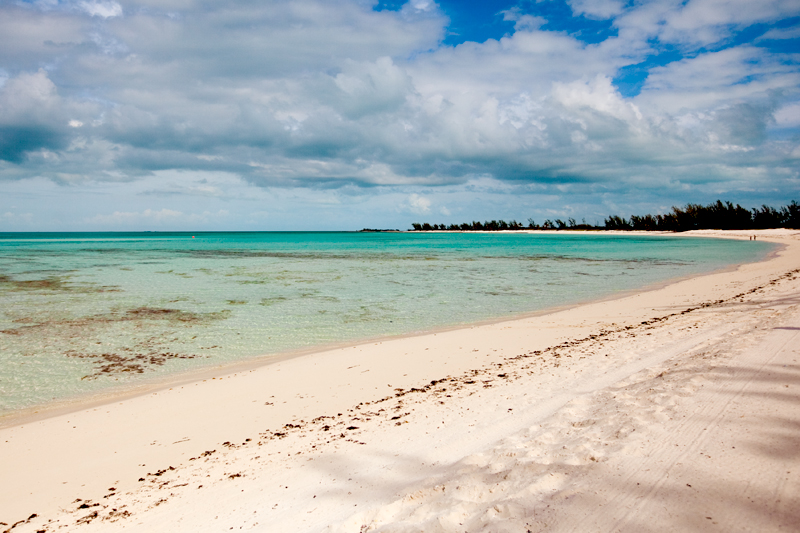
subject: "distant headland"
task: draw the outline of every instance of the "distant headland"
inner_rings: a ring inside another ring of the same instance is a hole
[[[648,214],[640,216],[632,215],[627,219],[614,215],[605,219],[603,225],[589,225],[584,220],[578,224],[574,218],[546,220],[540,225],[529,217],[527,225],[514,220],[508,222],[501,220],[455,224],[412,223],[413,231],[503,231],[526,230],[612,230],[635,231],[660,231],[679,232],[703,229],[740,230],[784,228],[800,229],[800,204],[793,200],[787,205],[776,209],[766,205],[749,210],[738,204],[718,200],[705,206],[690,203],[683,207],[673,207],[670,213],[656,215]],[[363,231],[386,231],[386,230],[364,230]]]

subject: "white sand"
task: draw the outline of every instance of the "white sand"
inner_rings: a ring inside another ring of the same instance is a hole
[[[614,531],[685,530],[756,531],[800,530],[800,306],[800,231],[725,232],[724,237],[746,238],[750,235],[787,245],[771,260],[675,283],[656,290],[537,317],[319,353],[0,430],[0,532],[19,522],[12,531],[231,531]],[[722,237],[721,231],[695,233]]]

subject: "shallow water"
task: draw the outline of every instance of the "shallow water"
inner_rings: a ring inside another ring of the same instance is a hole
[[[759,259],[773,248],[769,243],[679,237],[595,234],[351,233],[83,233],[79,234],[0,234],[0,414],[170,374],[298,349],[382,336],[402,334],[508,316],[599,298],[674,278]]]

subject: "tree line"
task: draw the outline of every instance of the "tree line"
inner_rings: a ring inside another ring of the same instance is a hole
[[[529,229],[546,230],[566,229],[583,230],[618,230],[663,231],[678,232],[699,229],[729,229],[736,230],[782,228],[800,229],[800,204],[793,200],[789,205],[778,208],[763,205],[759,208],[747,209],[738,204],[718,200],[707,205],[694,204],[690,203],[683,207],[673,207],[667,214],[632,216],[627,219],[614,215],[607,217],[602,226],[588,225],[585,220],[578,224],[574,218],[546,220],[539,226],[532,218],[528,219],[527,224],[512,220],[508,222],[501,220],[455,224],[412,223],[413,231],[508,231]]]

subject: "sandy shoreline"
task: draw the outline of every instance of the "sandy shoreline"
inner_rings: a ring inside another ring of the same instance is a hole
[[[800,326],[800,231],[693,232],[700,236],[746,238],[750,235],[786,245],[773,258],[737,269],[684,280],[651,291],[522,319],[338,349],[204,380],[0,430],[0,531],[66,530],[228,531],[232,528],[259,531],[487,531],[692,529],[775,530],[798,524],[798,403]],[[706,480],[743,488],[735,496],[756,502],[725,518],[726,500]],[[739,443],[751,428],[741,424],[750,417],[775,423],[764,430],[768,440],[758,446]],[[678,495],[673,478],[684,476],[695,492]],[[659,517],[662,528],[642,519],[643,513]],[[664,513],[659,506],[668,500],[679,509]],[[708,511],[688,512],[705,501],[715,513]],[[752,479],[753,467],[772,474]],[[300,382],[282,379],[287,375],[306,377]]]

